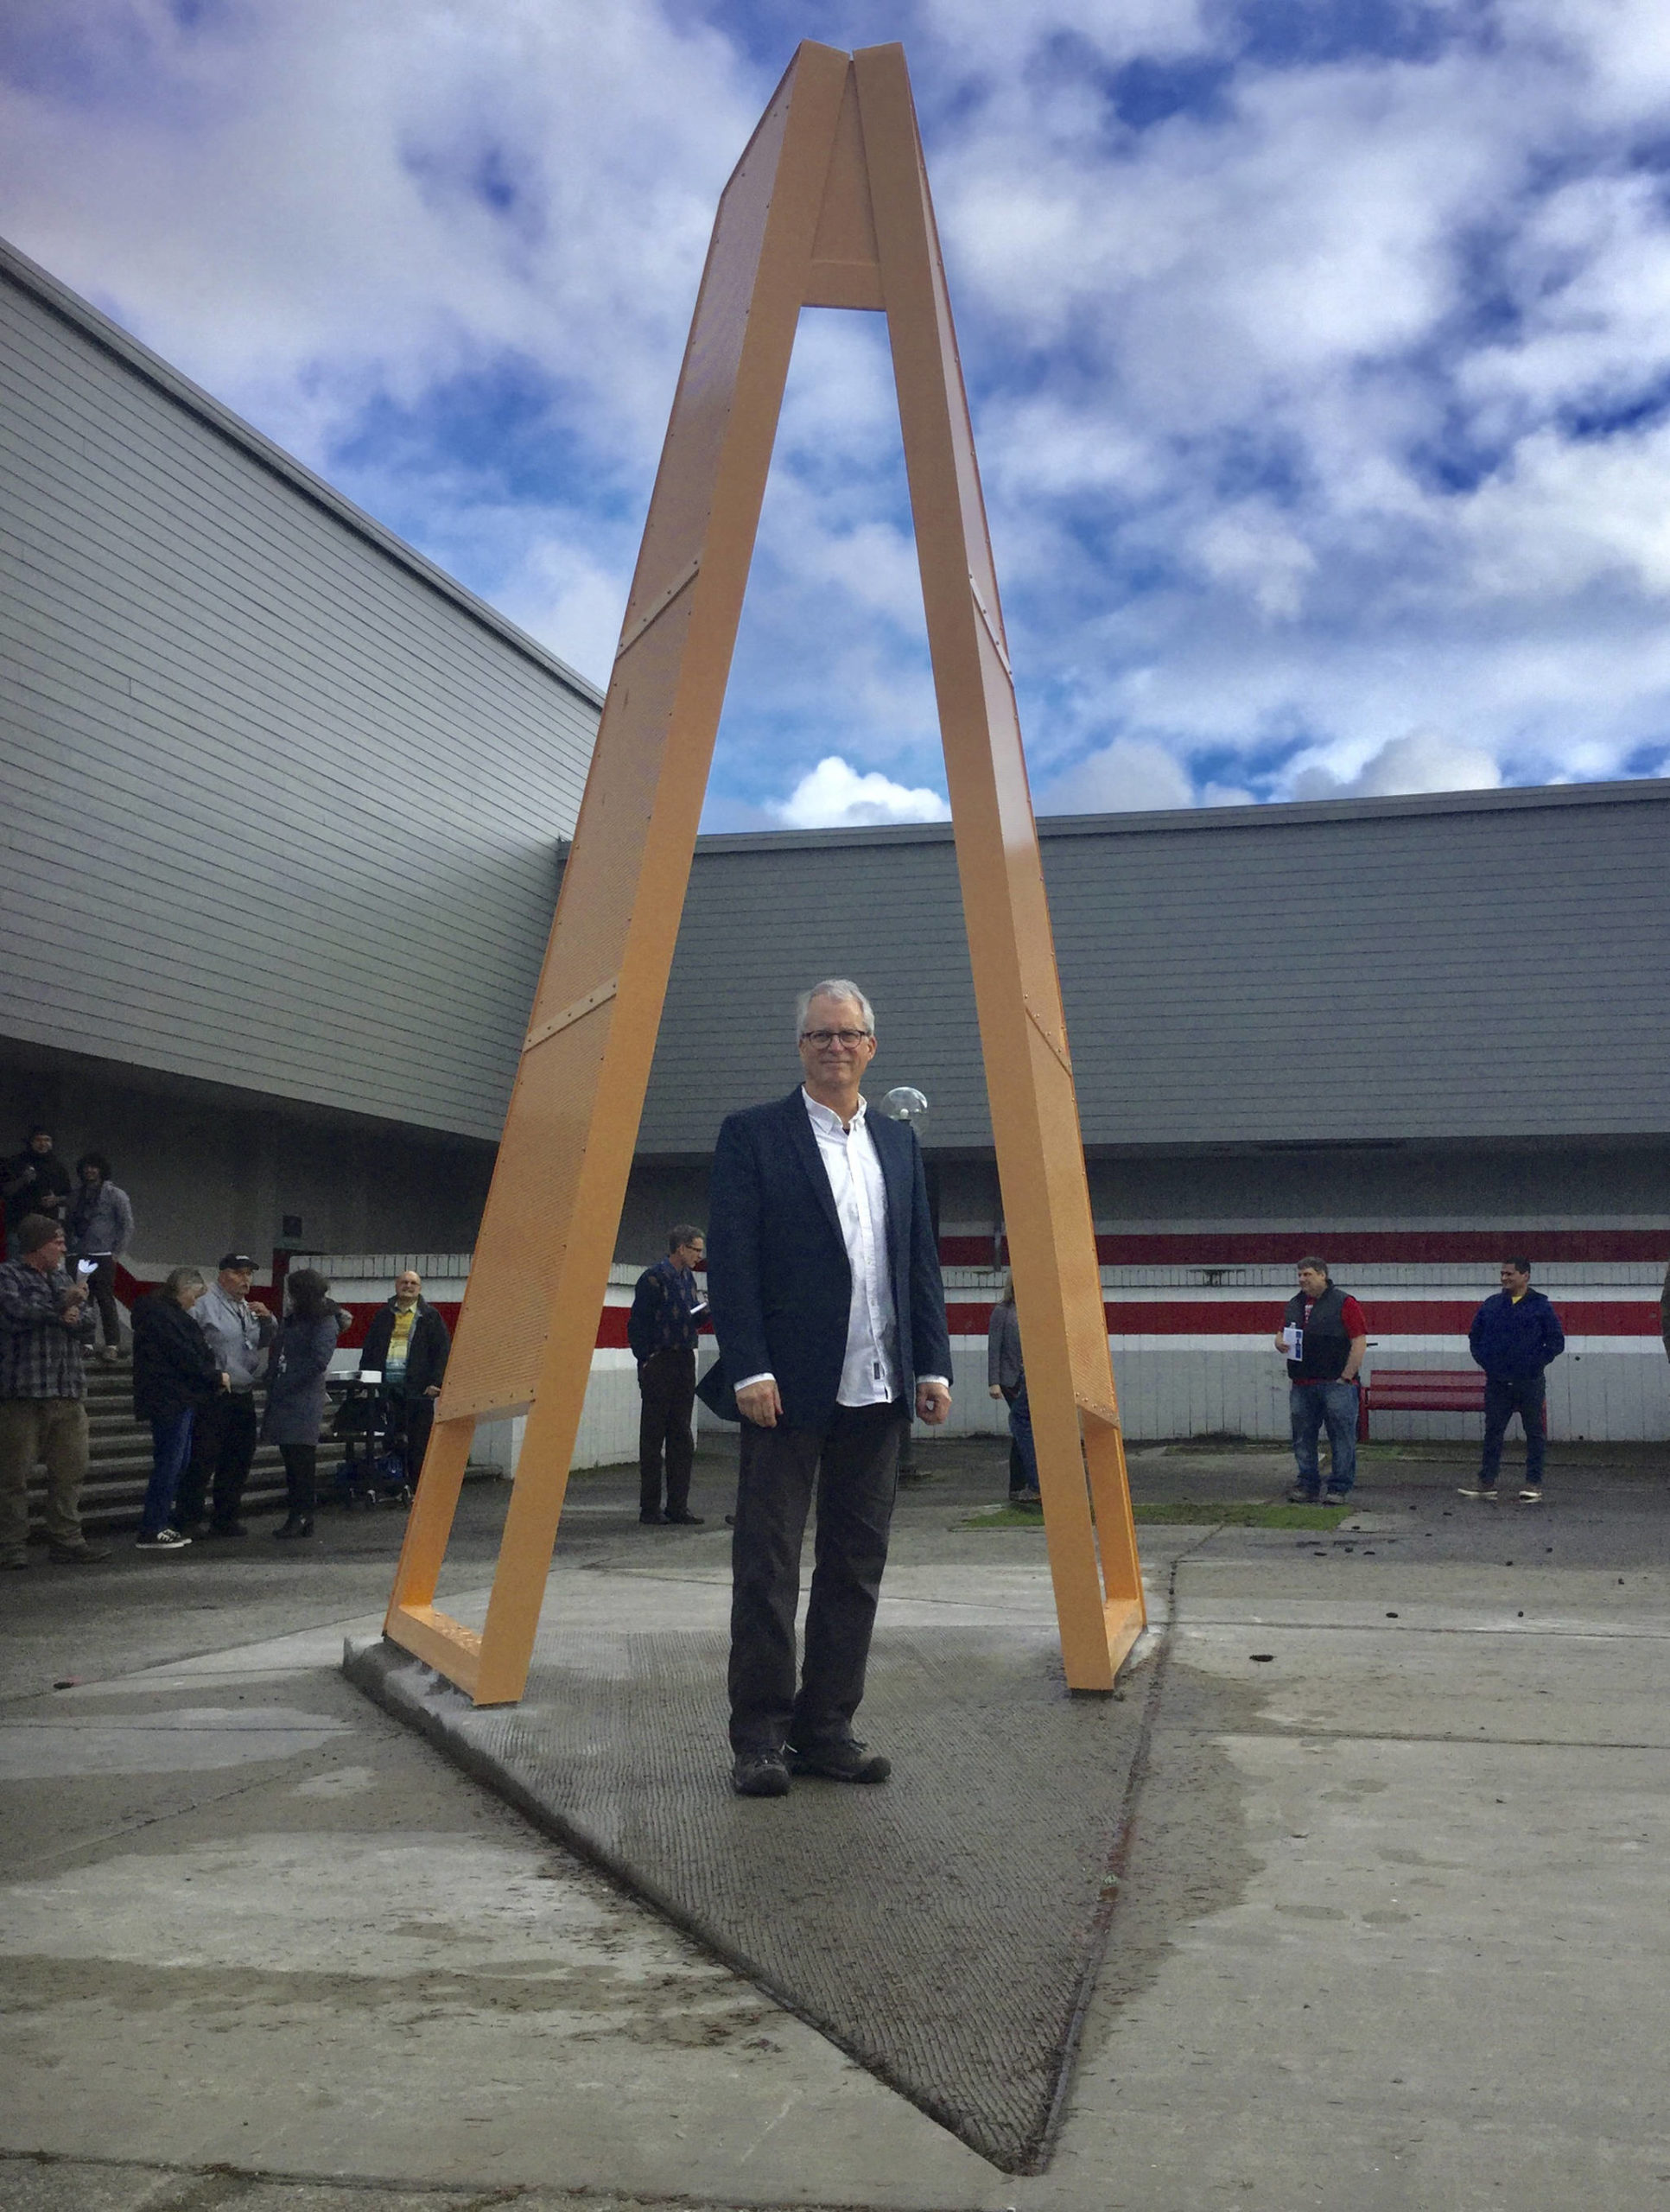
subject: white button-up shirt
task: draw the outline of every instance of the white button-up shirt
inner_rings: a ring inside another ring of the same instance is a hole
[[[867,1103],[861,1096],[849,1128],[834,1111],[812,1098],[803,1088],[802,1096],[829,1184],[850,1268],[852,1285],[848,1334],[836,1403],[852,1408],[890,1401],[900,1395],[897,1350],[897,1326],[888,1254],[886,1192],[880,1163],[866,1124]],[[733,1385],[739,1390],[775,1377],[766,1370]],[[924,1376],[919,1380],[946,1382],[948,1378]]]
[[[881,1166],[867,1126],[867,1103],[860,1097],[849,1128],[835,1112],[803,1090],[802,1096],[829,1184],[851,1271],[852,1283],[847,1342],[836,1402],[851,1408],[887,1402],[898,1396],[897,1326],[888,1258],[886,1192]]]

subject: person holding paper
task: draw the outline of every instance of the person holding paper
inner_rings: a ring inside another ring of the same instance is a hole
[[[689,1496],[695,1449],[692,1421],[695,1400],[697,1338],[708,1306],[694,1274],[705,1262],[705,1238],[694,1224],[680,1224],[669,1231],[669,1255],[642,1274],[636,1283],[627,1338],[637,1363],[641,1402],[639,1442],[641,1523],[698,1526],[703,1518],[689,1510]],[[663,1505],[663,1452],[666,1499]]]
[[[1357,1300],[1332,1282],[1324,1261],[1311,1256],[1299,1262],[1297,1294],[1286,1303],[1283,1326],[1273,1341],[1286,1358],[1290,1382],[1290,1422],[1298,1479],[1287,1499],[1292,1503],[1345,1503],[1355,1481],[1359,1373],[1368,1343],[1367,1320]],[[1318,1439],[1324,1424],[1330,1439],[1330,1468],[1324,1494],[1319,1472]]]

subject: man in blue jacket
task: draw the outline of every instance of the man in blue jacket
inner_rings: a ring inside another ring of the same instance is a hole
[[[855,983],[835,977],[801,995],[795,1022],[804,1082],[785,1098],[729,1116],[719,1131],[710,1183],[708,1286],[721,1360],[700,1386],[705,1403],[743,1423],[735,1529],[729,1688],[734,1789],[750,1797],[785,1795],[793,1772],[852,1783],[883,1783],[891,1767],[853,1736],[890,1533],[901,1433],[912,1414],[934,1426],[949,1416],[950,1355],[942,1282],[919,1146],[911,1127],[870,1115],[858,1086],[877,1049],[873,1008]],[[816,1483],[818,1535],[799,1687],[796,1683],[796,1621],[802,1539]]]
[[[1495,1501],[1503,1439],[1512,1414],[1518,1413],[1526,1440],[1525,1477],[1519,1500],[1528,1504],[1541,1503],[1546,1430],[1545,1370],[1564,1350],[1565,1338],[1548,1298],[1531,1287],[1531,1263],[1527,1258],[1505,1260],[1500,1269],[1501,1291],[1483,1303],[1471,1323],[1469,1342],[1472,1358],[1485,1371],[1485,1433],[1481,1469],[1475,1486],[1463,1486],[1462,1495]]]

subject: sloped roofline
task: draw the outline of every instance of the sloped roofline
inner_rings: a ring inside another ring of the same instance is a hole
[[[397,565],[405,569],[594,708],[601,709],[604,695],[581,675],[271,441],[182,374],[5,239],[0,237],[0,273],[107,353]]]
[[[1038,817],[1039,839],[1191,833],[1325,824],[1339,822],[1461,815],[1572,807],[1670,802],[1670,777],[1571,785],[1519,787],[1377,798]],[[950,823],[706,834],[698,839],[698,850],[713,853],[817,847],[909,845],[948,842],[954,834]]]

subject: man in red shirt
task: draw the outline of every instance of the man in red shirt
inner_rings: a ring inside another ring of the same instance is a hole
[[[1298,1264],[1299,1292],[1286,1303],[1283,1326],[1273,1340],[1276,1349],[1286,1356],[1290,1385],[1290,1421],[1298,1478],[1287,1498],[1291,1503],[1345,1503],[1355,1481],[1359,1374],[1368,1340],[1367,1320],[1357,1300],[1332,1283],[1324,1260],[1306,1257]],[[1329,1437],[1331,1465],[1325,1493],[1322,1490],[1318,1460],[1318,1438],[1324,1422]]]

